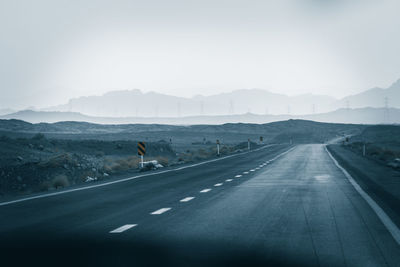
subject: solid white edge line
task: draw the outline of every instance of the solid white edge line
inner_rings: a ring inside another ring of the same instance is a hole
[[[185,198],[180,200],[180,202],[186,202],[190,201],[196,197],[187,197]]]
[[[341,170],[352,185],[356,190],[369,205],[373,210],[384,225],[398,244],[400,245],[400,231],[398,227],[396,225],[379,205],[362,189],[354,179],[337,161],[332,155],[329,151],[325,145],[325,149],[328,154],[333,161],[336,166]]]
[[[137,224],[128,224],[124,225],[109,232],[110,233],[121,233],[133,227],[137,226]]]
[[[150,213],[152,215],[159,215],[164,213],[172,209],[168,207],[169,208],[162,208]]]
[[[217,161],[223,160],[229,158],[242,155],[253,152],[255,152],[278,144],[271,144],[252,150],[236,154],[230,155],[223,157],[202,162],[169,170],[162,171],[148,174],[139,175],[118,180],[114,181],[107,182],[95,185],[87,186],[82,187],[74,189],[70,189],[63,191],[51,193],[48,193],[36,196],[28,197],[0,203],[0,206],[3,206],[21,202],[37,199],[49,197],[68,193],[85,190],[94,188],[101,187],[113,184],[120,183],[144,177],[156,175],[170,172],[177,171],[202,165]],[[290,151],[291,149],[287,150]]]

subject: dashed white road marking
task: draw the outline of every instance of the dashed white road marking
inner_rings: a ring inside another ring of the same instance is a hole
[[[231,179],[227,179],[226,182],[231,182],[233,180]]]
[[[256,169],[251,169],[250,172],[254,172],[255,170]]]
[[[187,197],[185,198],[180,200],[180,202],[187,202],[195,198],[196,197]]]
[[[164,213],[172,209],[170,208],[162,208],[160,209],[155,211],[149,214],[154,215],[159,215]]]
[[[259,170],[260,168],[261,167],[256,167],[255,170]]]
[[[125,225],[124,225],[109,232],[110,233],[121,233],[127,230],[136,226],[138,225],[136,224],[127,224]]]
[[[213,189],[204,189],[199,192],[201,193],[206,193],[212,190]]]
[[[29,197],[13,200],[5,202],[0,202],[0,206],[3,206],[21,202],[28,201],[36,199],[45,198],[59,195],[85,190],[106,186],[133,180],[145,177],[153,176],[165,173],[174,172],[190,168],[199,166],[218,161],[223,160],[230,158],[239,156],[258,151],[276,145],[271,143],[271,145],[267,145],[253,150],[231,155],[226,156],[219,158],[205,161],[189,165],[168,170],[135,176],[121,179],[102,183],[98,184],[71,189],[51,193],[47,193]],[[288,152],[294,148],[287,150]]]
[[[213,186],[217,187],[222,186],[224,184],[222,183],[218,183]]]
[[[243,175],[236,175],[235,178],[239,178]]]
[[[243,174],[248,174],[250,172],[245,171],[247,172],[243,172]]]

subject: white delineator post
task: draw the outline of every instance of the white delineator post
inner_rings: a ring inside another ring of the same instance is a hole
[[[363,147],[363,155],[365,158],[366,150],[366,146],[364,142]]]
[[[142,156],[141,154],[141,168],[143,168],[144,164],[143,154]]]
[[[248,139],[248,150],[250,150],[250,139]]]
[[[220,146],[221,145],[217,144],[217,155],[221,154],[220,153]]]

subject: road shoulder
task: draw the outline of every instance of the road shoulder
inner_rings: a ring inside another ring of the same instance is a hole
[[[375,162],[354,153],[338,145],[330,145],[326,147],[330,153],[345,170],[350,174],[365,193],[373,199],[384,211],[396,225],[399,229],[400,225],[400,173],[388,167],[383,166]]]

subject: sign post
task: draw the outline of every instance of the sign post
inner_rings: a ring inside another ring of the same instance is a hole
[[[141,159],[141,167],[142,169],[144,165],[143,158],[146,152],[146,150],[145,143],[143,142],[138,142],[137,149],[138,147],[138,155],[140,155]]]
[[[219,157],[220,153],[220,144],[219,139],[216,140],[217,146],[217,154]]]
[[[363,146],[363,155],[365,158],[366,152],[366,146],[364,141]]]

